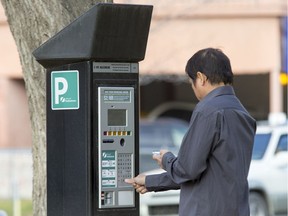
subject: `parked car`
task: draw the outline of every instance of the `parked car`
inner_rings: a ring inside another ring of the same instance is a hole
[[[248,178],[250,193],[249,201],[250,203],[251,216],[262,216],[287,215],[287,187],[288,163],[287,140],[287,135],[288,131],[286,118],[285,116],[285,121],[277,124],[269,124],[272,122],[260,122],[257,127],[254,144],[251,165]],[[140,196],[141,200],[141,205],[140,212],[141,216],[165,215],[167,216],[178,215],[179,195],[179,190],[168,191],[155,193],[154,192],[145,194]],[[147,172],[148,175],[162,172],[164,171],[159,169]]]
[[[288,178],[287,180],[288,172],[288,161],[287,140],[288,128],[286,120],[285,120],[284,124],[278,125],[272,125],[267,122],[258,124],[257,132],[255,138],[252,159],[248,178],[250,193],[250,206],[251,216],[285,215],[287,214],[287,196]]]
[[[188,123],[184,121],[178,119],[170,118],[159,118],[154,120],[142,119],[140,122],[140,173],[151,170],[159,168],[157,164],[152,158],[152,151],[158,151],[161,149],[167,149],[176,154],[178,153],[183,137],[186,132],[188,127]]]

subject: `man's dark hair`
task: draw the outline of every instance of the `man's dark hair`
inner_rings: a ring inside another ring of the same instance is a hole
[[[229,59],[221,50],[212,48],[208,48],[206,49],[202,49],[197,52],[188,60],[185,71],[192,80],[195,81],[197,74],[197,72],[200,72],[206,75],[207,78],[212,85],[214,84],[218,84],[222,82],[224,82],[224,84],[232,84],[233,82],[233,75]]]

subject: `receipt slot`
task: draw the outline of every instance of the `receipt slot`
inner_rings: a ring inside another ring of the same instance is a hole
[[[152,6],[144,5],[109,4],[102,3],[94,6],[88,11],[70,24],[34,51],[33,54],[38,62],[47,69],[46,78],[47,126],[47,216],[139,216],[139,196],[132,187],[124,182],[125,178],[130,178],[138,174],[139,166],[139,62],[144,59],[152,12]]]

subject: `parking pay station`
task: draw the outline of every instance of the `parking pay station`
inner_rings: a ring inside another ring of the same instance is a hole
[[[138,62],[144,59],[152,12],[152,6],[142,5],[108,4],[101,3],[94,6],[88,11],[62,30],[33,52],[37,61],[47,69],[46,81],[47,85],[47,216],[139,216],[139,197],[132,187],[124,182],[125,178],[130,178],[138,174],[139,166],[139,70]]]

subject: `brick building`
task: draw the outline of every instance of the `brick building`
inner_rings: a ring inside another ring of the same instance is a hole
[[[141,108],[143,113],[147,113],[160,104],[173,101],[182,101],[196,103],[196,99],[186,93],[190,86],[185,80],[184,68],[187,60],[195,51],[209,46],[220,48],[230,57],[233,70],[236,76],[235,90],[244,104],[254,116],[260,119],[266,117],[269,112],[287,111],[287,89],[282,87],[278,81],[281,68],[281,58],[283,54],[281,50],[283,37],[281,24],[283,17],[287,16],[287,2],[283,0],[270,0],[258,1],[254,0],[212,1],[193,1],[189,0],[177,1],[171,0],[163,1],[115,0],[114,3],[150,4],[154,5],[153,15],[145,60],[140,63],[141,87]],[[0,5],[0,124],[0,147],[18,147],[31,146],[31,133],[28,110],[27,99],[17,50],[9,29],[3,9]]]

